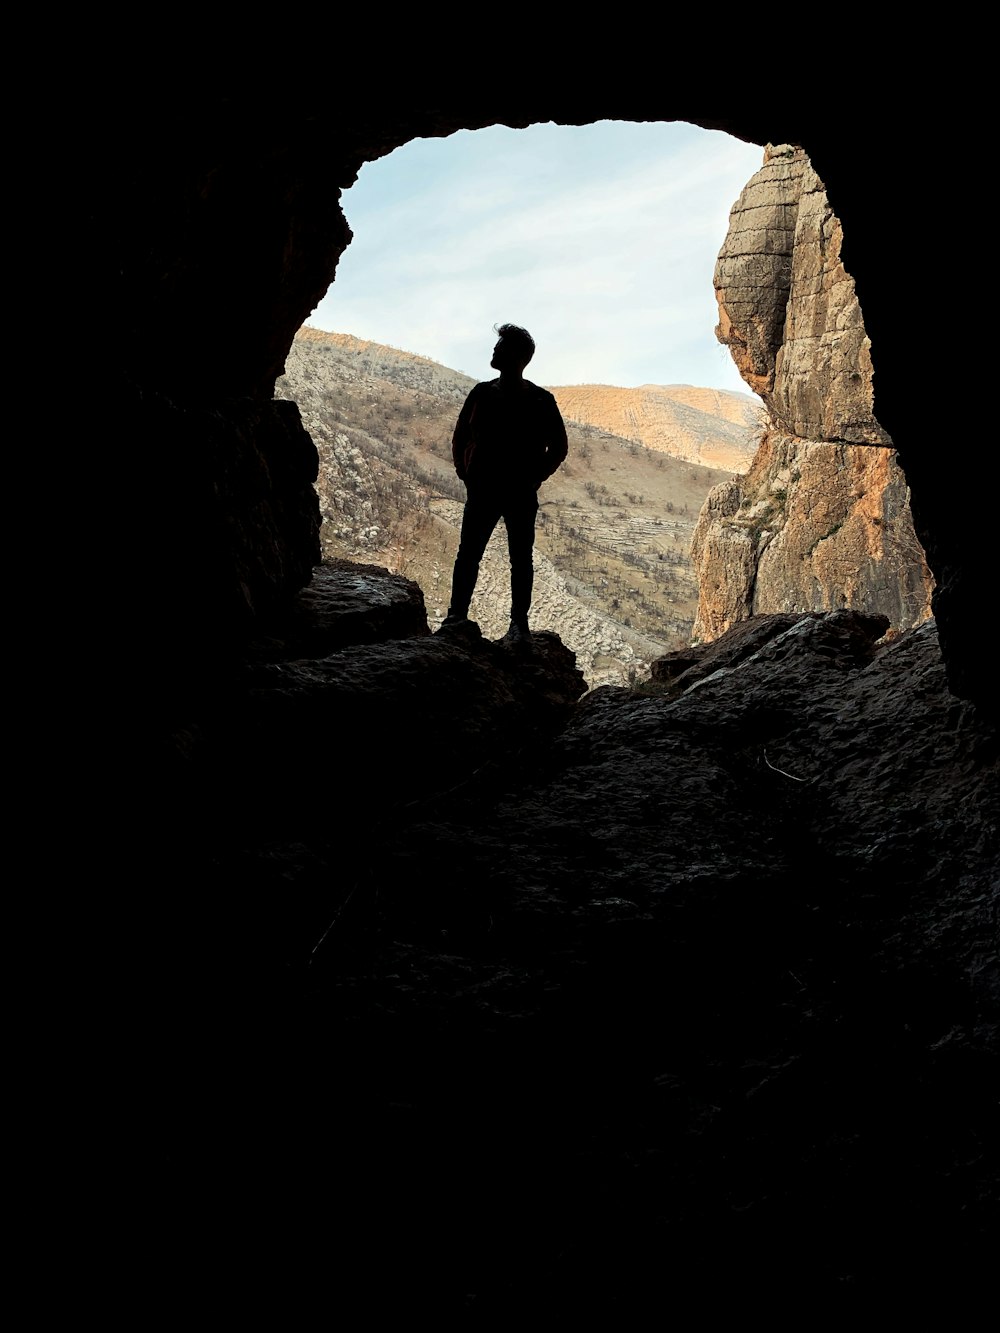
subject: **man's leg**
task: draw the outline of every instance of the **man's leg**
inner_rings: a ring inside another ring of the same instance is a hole
[[[533,547],[538,504],[536,492],[532,491],[511,501],[504,507],[504,517],[507,533],[510,564],[511,598],[511,623],[523,633],[528,633],[528,616],[532,600],[533,584]]]
[[[459,547],[454,567],[448,618],[463,618],[467,616],[478,577],[481,560],[493,531],[501,515],[501,506],[496,500],[470,491],[464,508]]]

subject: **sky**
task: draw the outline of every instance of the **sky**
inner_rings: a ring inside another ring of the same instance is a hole
[[[539,124],[520,131],[500,126],[411,142],[361,169],[356,184],[342,194],[342,206],[355,238],[341,257],[333,286],[305,322],[315,328],[349,334],[420,355],[479,380],[495,376],[489,365],[497,324],[511,322],[530,329],[538,348],[526,375],[539,384],[689,385],[748,393],[727,352],[715,339],[714,265],[726,234],[730,208],[763,162],[763,148],[683,123],[631,123],[607,121],[580,127]]]

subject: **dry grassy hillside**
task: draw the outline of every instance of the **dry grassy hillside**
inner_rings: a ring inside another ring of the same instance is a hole
[[[589,684],[620,683],[645,671],[651,658],[689,643],[699,594],[689,554],[693,529],[706,495],[728,472],[692,463],[596,426],[567,420],[570,449],[566,464],[540,490],[533,626],[555,631],[573,651]],[[451,436],[457,414],[474,380],[427,359],[344,335],[303,328],[294,343],[275,394],[296,400],[321,454],[319,493],[324,520],[321,536],[325,556],[371,560],[414,579],[423,590],[432,627],[446,614],[464,494],[451,462]],[[489,546],[471,612],[488,638],[501,637],[509,619],[508,571],[502,526]],[[698,411],[699,440],[707,430],[708,413]],[[726,439],[733,423],[719,417],[719,434]]]
[[[744,472],[749,466],[765,422],[763,405],[753,396],[683,385],[625,388],[603,385],[551,387],[565,417],[588,424],[678,458],[730,472]]]

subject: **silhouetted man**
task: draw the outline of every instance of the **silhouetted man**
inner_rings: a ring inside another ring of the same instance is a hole
[[[499,378],[475,384],[463,405],[454,431],[452,453],[457,474],[468,490],[454,570],[450,606],[442,629],[466,624],[482,556],[500,518],[505,521],[510,559],[511,617],[508,642],[529,638],[528,616],[533,588],[533,549],[538,487],[562,465],[568,451],[566,430],[554,395],[524,378],[523,372],[535,352],[535,342],[526,330],[509,323],[495,328],[498,335],[490,365],[499,371]]]

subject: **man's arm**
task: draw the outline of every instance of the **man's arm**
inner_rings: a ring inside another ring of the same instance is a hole
[[[464,482],[466,478],[466,451],[471,441],[471,429],[475,408],[475,399],[477,395],[478,384],[469,393],[461,410],[453,433],[452,448],[453,461],[457,475]]]
[[[568,448],[568,441],[566,429],[554,395],[549,394],[550,419],[547,423],[547,435],[545,448],[543,482],[559,468],[567,456]]]

